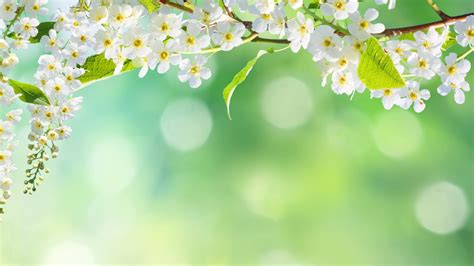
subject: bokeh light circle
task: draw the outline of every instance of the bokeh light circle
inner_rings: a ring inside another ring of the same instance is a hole
[[[88,162],[89,175],[88,176],[92,185],[102,192],[107,193],[116,193],[121,191],[132,183],[138,171],[138,156],[137,149],[132,142],[123,137],[117,136],[108,136],[96,141],[92,146],[92,150]]]
[[[463,191],[458,187],[448,182],[437,182],[425,188],[417,197],[415,205],[415,214],[420,224],[429,231],[439,234],[446,234],[451,233],[461,228],[465,224],[468,217],[469,209],[466,197]]]
[[[397,158],[402,158],[410,155],[417,151],[421,143],[423,134],[422,128],[417,118],[408,111],[396,109],[380,114],[376,121],[372,130],[375,142],[379,150],[388,157]]]
[[[168,105],[162,115],[160,123],[161,131],[165,141],[169,146],[179,151],[190,151],[201,147],[208,139],[212,130],[213,122],[211,115],[207,106],[202,101],[190,98],[184,98],[176,101]]]
[[[60,243],[48,250],[43,261],[43,265],[95,265],[95,261],[94,256],[91,250],[88,246],[81,242],[69,240]]]
[[[295,78],[287,76],[275,80],[266,85],[261,96],[261,109],[265,120],[277,128],[286,129],[292,129],[300,126],[309,120],[313,110],[313,99],[311,91],[305,83]]]

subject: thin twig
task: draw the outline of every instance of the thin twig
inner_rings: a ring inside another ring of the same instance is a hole
[[[426,1],[438,15],[441,19],[449,19],[450,17],[450,16],[443,12],[437,5],[433,0],[426,0]]]
[[[474,15],[474,13],[469,13],[467,14],[451,17],[437,21],[418,25],[405,27],[387,29],[383,32],[375,36],[379,37],[385,36],[390,37],[413,32],[427,30],[430,28],[438,28],[451,25],[457,22],[461,21],[465,21],[468,16]]]

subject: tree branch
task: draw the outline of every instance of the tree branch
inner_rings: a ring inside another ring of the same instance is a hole
[[[448,26],[460,21],[464,21],[468,16],[474,15],[474,13],[469,13],[467,14],[446,18],[438,21],[423,24],[412,26],[396,28],[387,29],[383,32],[379,34],[375,35],[378,37],[382,37],[384,36],[389,37],[418,31],[427,30],[430,28],[439,28],[444,26]]]

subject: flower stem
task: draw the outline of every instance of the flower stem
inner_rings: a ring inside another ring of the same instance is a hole
[[[460,61],[468,56],[473,52],[474,52],[474,47],[471,47],[471,48],[457,58],[457,61]]]

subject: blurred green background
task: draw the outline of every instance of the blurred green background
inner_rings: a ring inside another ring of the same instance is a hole
[[[433,96],[422,115],[396,108],[386,112],[379,100],[370,100],[367,93],[353,97],[337,96],[328,88],[320,87],[320,73],[308,53],[293,54],[289,51],[262,58],[247,81],[238,89],[233,100],[233,121],[228,120],[222,98],[222,89],[259,49],[267,46],[253,44],[211,57],[213,78],[196,91],[178,82],[175,70],[161,77],[151,72],[144,80],[131,73],[95,84],[80,92],[85,99],[83,108],[72,122],[73,137],[60,145],[61,156],[50,164],[52,172],[34,196],[22,196],[22,171],[17,172],[13,198],[8,204],[0,232],[0,265],[187,264],[197,265],[230,264],[272,265],[325,264],[474,265],[474,223],[472,218],[474,165],[473,146],[474,96],[468,92],[465,105],[456,105],[452,97],[442,97],[436,94],[437,81],[426,84]],[[380,7],[381,19],[388,27],[409,25],[437,19],[436,14],[421,0],[399,0],[395,11],[388,12],[385,6]],[[41,49],[37,47],[22,55],[22,65],[11,75],[23,81],[31,81]],[[452,15],[474,11],[474,2],[467,0],[438,0],[439,6]],[[15,155],[19,168],[25,169],[26,140]],[[29,129],[25,118],[20,138],[25,140]],[[474,71],[467,78],[474,87]],[[363,9],[371,5],[372,1],[363,1]],[[61,1],[50,0],[53,5]]]

